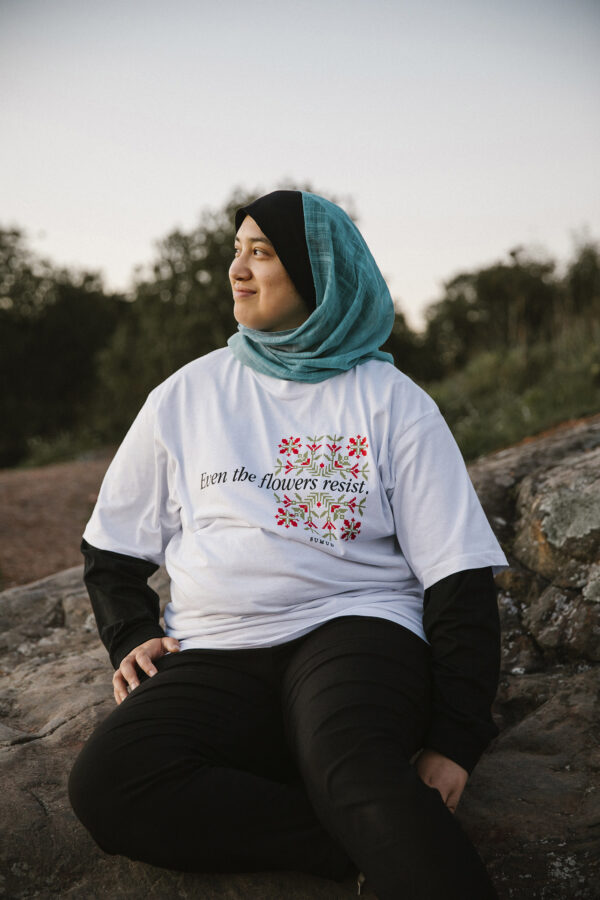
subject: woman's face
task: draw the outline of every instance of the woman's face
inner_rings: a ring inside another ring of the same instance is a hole
[[[235,256],[229,270],[234,302],[234,315],[238,323],[255,330],[264,331],[282,331],[296,328],[307,319],[311,311],[297,290],[276,253],[273,245],[250,216],[246,216],[235,237]]]

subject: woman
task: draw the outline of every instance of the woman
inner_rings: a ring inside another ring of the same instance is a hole
[[[477,499],[458,449],[433,401],[392,365],[380,348],[393,325],[393,305],[388,289],[359,231],[339,207],[309,192],[276,191],[238,211],[231,278],[238,331],[224,348],[188,364],[152,392],[110,466],[83,540],[86,580],[101,635],[113,661],[116,709],[91,737],[71,773],[70,792],[74,810],[104,850],[170,868],[192,871],[295,869],[340,879],[352,864],[363,872],[381,900],[401,898],[486,898],[496,896],[480,859],[452,815],[470,772],[496,730],[490,715],[498,675],[499,635],[492,569],[506,564]],[[158,600],[145,581],[164,561],[171,578],[171,600],[165,612],[165,631],[159,625]]]

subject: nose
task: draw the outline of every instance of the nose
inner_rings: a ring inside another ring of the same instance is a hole
[[[242,255],[241,255],[234,258],[229,269],[229,274],[231,281],[246,280],[252,276],[249,268]]]

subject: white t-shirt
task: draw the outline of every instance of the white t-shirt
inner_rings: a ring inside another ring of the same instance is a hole
[[[283,381],[242,366],[227,347],[191,362],[152,391],[109,467],[84,537],[93,546],[165,564],[171,579],[171,600],[165,612],[166,631],[187,648],[243,648],[271,646],[297,637],[341,614],[376,616],[398,622],[424,638],[422,620],[423,590],[453,572],[485,566],[503,568],[507,563],[476,496],[455,441],[432,399],[391,364],[373,360],[317,384]]]

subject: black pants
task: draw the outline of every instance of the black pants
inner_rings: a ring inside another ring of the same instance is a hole
[[[483,899],[496,897],[479,857],[437,791],[423,784],[409,760],[422,743],[428,718],[430,686],[428,648],[418,637],[392,622],[358,616],[335,619],[300,639],[273,648],[245,651],[187,650],[158,661],[158,675],[144,681],[94,732],[76,762],[70,777],[70,798],[75,811],[103,850],[160,866],[187,871],[299,870],[332,878],[342,878],[351,860],[364,874],[381,900]]]

